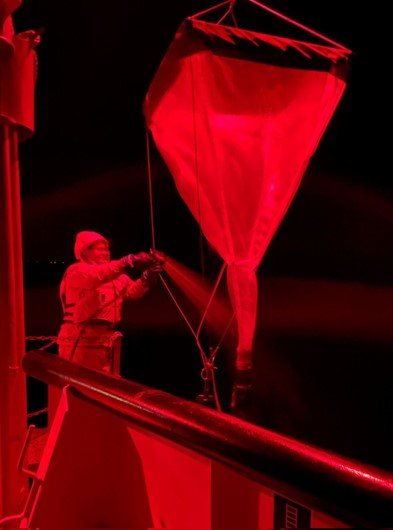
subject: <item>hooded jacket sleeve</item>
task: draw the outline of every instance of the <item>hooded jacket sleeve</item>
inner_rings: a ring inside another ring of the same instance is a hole
[[[124,281],[124,285],[122,289],[123,297],[124,299],[133,300],[140,298],[146,294],[148,290],[149,290],[147,286],[143,285],[141,279],[135,280],[130,279],[127,275],[122,275],[120,279]]]
[[[88,289],[95,288],[101,284],[115,279],[124,273],[125,266],[123,260],[114,260],[107,263],[101,264],[76,263],[70,266],[67,272],[67,280],[72,282],[72,286],[75,288]]]

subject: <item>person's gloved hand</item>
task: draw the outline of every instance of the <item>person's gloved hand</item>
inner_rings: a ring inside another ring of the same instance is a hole
[[[166,257],[164,253],[160,251],[155,250],[151,250],[151,254],[159,265],[162,266],[165,262],[166,261]]]
[[[156,264],[147,269],[142,273],[141,278],[142,283],[144,287],[149,287],[157,281],[157,277],[162,271],[163,270],[161,265],[157,263]]]
[[[25,32],[18,33],[18,37],[29,41],[31,46],[35,48],[39,45],[41,41],[41,37],[44,31],[44,28],[38,28],[40,29],[31,30],[23,31]]]
[[[130,254],[124,257],[123,260],[126,267],[133,269],[137,269],[141,271],[144,271],[149,268],[153,266],[157,263],[157,259],[152,254],[144,252],[140,252],[136,254]]]

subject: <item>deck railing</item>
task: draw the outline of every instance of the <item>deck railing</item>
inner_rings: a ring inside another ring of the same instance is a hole
[[[51,385],[62,387],[69,385],[118,414],[122,414],[138,426],[227,466],[277,493],[313,510],[326,514],[350,526],[367,527],[393,527],[393,475],[322,450],[249,423],[228,414],[220,413],[193,402],[114,376],[109,376],[61,359],[55,355],[40,351],[29,351],[24,358],[23,367],[27,374]]]

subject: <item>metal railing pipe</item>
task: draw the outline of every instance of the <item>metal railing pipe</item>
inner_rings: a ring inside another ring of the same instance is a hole
[[[47,383],[59,386],[71,385],[107,408],[123,415],[136,425],[224,464],[280,494],[289,497],[295,501],[338,519],[351,526],[393,527],[393,474],[336,455],[249,423],[230,415],[216,412],[198,404],[121,378],[100,373],[62,359],[42,351],[29,351],[23,359],[23,366],[27,374]]]

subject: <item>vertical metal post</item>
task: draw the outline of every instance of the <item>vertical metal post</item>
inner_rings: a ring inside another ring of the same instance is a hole
[[[21,359],[25,349],[24,336],[24,306],[21,227],[20,189],[18,157],[18,141],[16,128],[3,123],[0,127],[0,514],[4,515],[17,512],[25,499],[27,492],[27,479],[17,472],[17,466],[19,455],[26,433],[26,425],[27,421],[25,376],[21,366]]]
[[[0,212],[0,517],[20,510],[26,498],[28,488],[27,481],[17,470],[18,459],[26,433],[27,416],[26,397],[26,383],[21,361],[25,348],[23,275],[19,163],[18,142],[34,133],[34,89],[36,73],[36,55],[33,48],[39,43],[39,35],[33,31],[15,36],[11,16],[14,10],[22,4],[21,0],[0,0]]]

